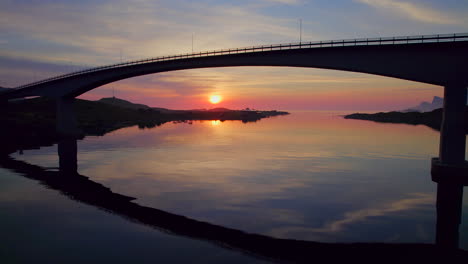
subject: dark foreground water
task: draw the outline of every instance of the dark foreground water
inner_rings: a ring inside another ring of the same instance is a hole
[[[99,183],[116,193],[137,198],[133,203],[220,226],[273,237],[325,242],[433,243],[435,236],[435,210],[436,184],[430,180],[430,158],[438,155],[438,132],[424,126],[385,124],[340,118],[340,113],[308,112],[295,112],[290,115],[266,119],[253,123],[209,121],[186,123],[168,123],[152,129],[125,128],[100,137],[88,137],[78,142],[78,173],[91,182]],[[57,145],[11,155],[20,163],[0,169],[0,256],[3,263],[73,263],[100,262],[127,263],[172,263],[176,262],[209,263],[254,263],[266,261],[208,241],[174,233],[180,232],[150,224],[143,224],[117,210],[103,209],[82,201],[58,184],[44,184],[58,168]],[[460,231],[461,248],[468,249],[468,200],[465,194]],[[21,168],[30,164],[35,165],[33,169],[21,173]],[[35,177],[43,177],[42,185]]]

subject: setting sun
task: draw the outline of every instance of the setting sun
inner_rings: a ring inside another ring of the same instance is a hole
[[[222,98],[221,96],[217,95],[214,95],[210,96],[209,100],[212,104],[216,104],[220,102],[221,102]]]

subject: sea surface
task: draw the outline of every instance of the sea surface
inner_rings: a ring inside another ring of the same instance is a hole
[[[436,185],[430,178],[430,158],[438,156],[439,132],[422,125],[388,124],[357,120],[345,120],[342,112],[292,112],[291,115],[268,118],[256,122],[226,121],[195,121],[188,123],[173,122],[149,129],[141,129],[136,126],[121,129],[102,136],[90,136],[78,141],[78,173],[93,182],[101,184],[115,193],[136,198],[133,203],[188,218],[246,232],[274,237],[322,242],[434,243],[436,216]],[[0,256],[4,263],[80,263],[92,262],[127,263],[262,263],[268,261],[222,246],[218,243],[183,235],[146,224],[74,198],[58,188],[48,186],[33,178],[35,173],[0,167]],[[45,171],[57,171],[58,164],[57,145],[11,154],[15,160],[38,167]],[[460,247],[468,251],[468,198],[465,194],[460,231]]]

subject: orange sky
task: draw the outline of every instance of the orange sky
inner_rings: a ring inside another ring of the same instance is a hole
[[[419,104],[421,100],[431,101],[433,96],[442,96],[442,87],[391,78],[355,73],[304,68],[233,67],[231,68],[188,70],[144,76],[113,83],[84,94],[81,98],[94,100],[104,97],[110,97],[114,93],[116,97],[122,98],[156,107],[163,107],[175,109],[193,109],[223,107],[234,109],[249,108],[261,109],[298,110],[302,109],[319,110],[359,110],[363,111],[382,110],[396,110],[403,109]],[[214,105],[209,102],[209,97],[216,94],[223,97],[223,101],[218,104]]]

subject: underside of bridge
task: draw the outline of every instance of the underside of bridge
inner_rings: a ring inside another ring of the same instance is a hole
[[[137,76],[162,72],[189,69],[217,67],[254,66],[306,67],[339,70],[372,74],[444,86],[444,109],[440,143],[439,158],[433,159],[432,170],[432,179],[438,183],[437,202],[437,244],[447,248],[458,247],[458,229],[460,225],[463,188],[468,182],[467,162],[465,160],[466,138],[464,124],[468,82],[468,41],[456,42],[363,46],[351,46],[303,49],[277,50],[257,52],[229,54],[144,63],[115,68],[109,68],[55,80],[24,88],[0,95],[4,99],[18,98],[30,96],[45,96],[57,99],[57,131],[65,136],[72,137],[80,134],[73,109],[74,98],[88,91],[112,82]]]

